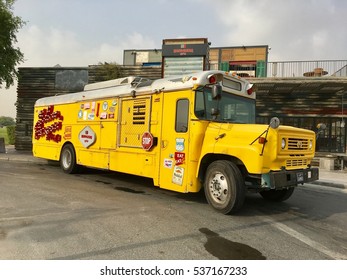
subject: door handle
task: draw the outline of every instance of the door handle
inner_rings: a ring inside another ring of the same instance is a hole
[[[162,140],[161,143],[161,148],[164,149],[168,146],[168,140]]]

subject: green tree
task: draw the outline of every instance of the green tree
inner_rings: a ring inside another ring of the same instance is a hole
[[[16,69],[16,67],[19,63],[24,61],[24,56],[18,47],[13,46],[17,43],[17,37],[16,35],[18,31],[25,23],[21,18],[13,14],[13,5],[16,0],[0,0],[0,89],[4,83],[7,88],[14,84],[14,80],[18,77],[18,72]]]
[[[15,120],[13,118],[4,116],[0,116],[0,127],[7,126],[11,126],[15,125]]]
[[[96,71],[95,76],[95,81],[97,82],[110,80],[119,78],[123,77],[122,74],[122,70],[120,66],[116,63],[114,62],[106,63],[108,62],[101,63],[100,61],[96,67],[95,66]]]

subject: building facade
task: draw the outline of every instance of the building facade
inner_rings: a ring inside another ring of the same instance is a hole
[[[163,70],[162,77],[167,76],[166,73],[170,75],[179,75],[198,70],[219,70],[236,72],[241,77],[267,77],[268,49],[268,45],[252,46],[220,47],[212,47],[206,38],[195,38],[193,39],[167,39],[163,40],[162,49],[151,49],[147,50],[141,49],[137,50],[133,49],[128,50],[124,50],[123,61],[123,65],[136,66],[162,66]]]

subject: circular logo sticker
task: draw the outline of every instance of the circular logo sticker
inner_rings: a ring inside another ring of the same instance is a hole
[[[108,102],[106,101],[104,102],[103,103],[102,107],[103,111],[106,111],[108,108]]]

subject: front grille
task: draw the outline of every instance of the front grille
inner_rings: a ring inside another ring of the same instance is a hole
[[[305,156],[303,155],[290,155],[291,158],[286,160],[286,167],[292,167],[307,166],[308,164],[308,159],[306,158],[302,158]]]
[[[288,150],[308,150],[309,148],[309,141],[308,139],[298,138],[288,138]]]

